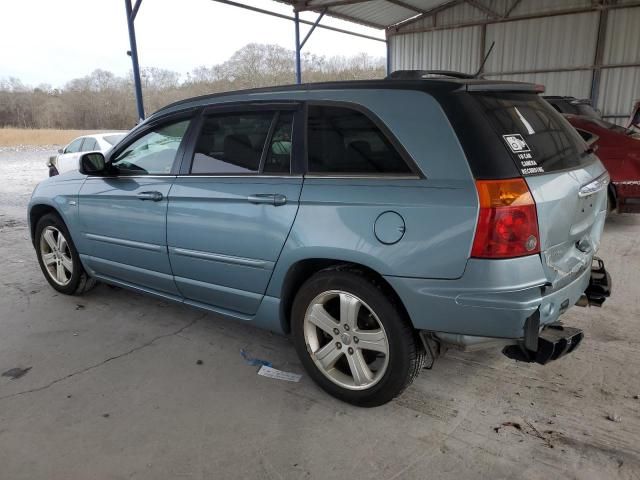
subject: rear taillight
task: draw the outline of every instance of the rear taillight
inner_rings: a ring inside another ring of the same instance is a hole
[[[477,180],[476,184],[480,205],[479,216],[472,249],[471,256],[478,258],[507,258],[535,254],[540,252],[538,223],[535,202],[523,178],[501,180]]]

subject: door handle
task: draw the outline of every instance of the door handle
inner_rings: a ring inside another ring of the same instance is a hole
[[[255,204],[268,204],[276,206],[280,206],[286,204],[287,200],[286,196],[281,194],[255,194],[247,197],[249,202]]]
[[[138,193],[137,197],[141,200],[161,201],[163,199],[163,195],[161,192],[155,191],[144,191],[146,192],[142,192]]]

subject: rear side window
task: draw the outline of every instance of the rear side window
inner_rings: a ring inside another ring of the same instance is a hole
[[[411,170],[398,152],[379,128],[365,115],[357,110],[341,107],[311,105],[308,110],[308,169],[310,173],[331,174],[411,174]]]
[[[511,155],[522,175],[530,175],[577,168],[592,161],[591,157],[583,154],[586,148],[581,138],[571,125],[546,102],[536,94],[508,93],[493,93],[473,94],[484,113],[490,125]]]
[[[107,135],[102,138],[108,143],[113,146],[125,137],[125,134],[116,134],[112,135]]]
[[[191,171],[192,174],[228,174],[232,175],[258,173],[265,144],[274,116],[274,112],[251,112],[247,113],[235,113],[206,117],[196,144]]]
[[[97,150],[99,149],[97,143],[95,139],[91,137],[86,137],[82,145],[82,151],[84,152]]]

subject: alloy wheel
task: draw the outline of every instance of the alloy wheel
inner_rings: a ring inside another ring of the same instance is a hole
[[[331,290],[320,294],[313,299],[306,311],[304,322],[304,336],[307,349],[317,368],[330,380],[341,387],[352,390],[362,390],[370,388],[380,380],[387,369],[389,357],[389,343],[384,327],[375,313],[366,303],[353,294],[339,290]]]
[[[70,247],[66,239],[60,230],[53,226],[47,226],[42,232],[40,239],[40,254],[46,270],[51,279],[57,284],[61,286],[66,286],[71,280],[73,273],[73,262]]]

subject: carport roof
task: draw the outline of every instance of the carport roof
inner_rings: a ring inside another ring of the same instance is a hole
[[[277,1],[291,5],[298,11],[314,11],[319,13],[325,10],[327,15],[379,29],[386,29],[416,18],[431,15],[439,11],[461,3],[466,2],[482,10],[489,9],[481,3],[471,0],[342,0],[277,0]]]

